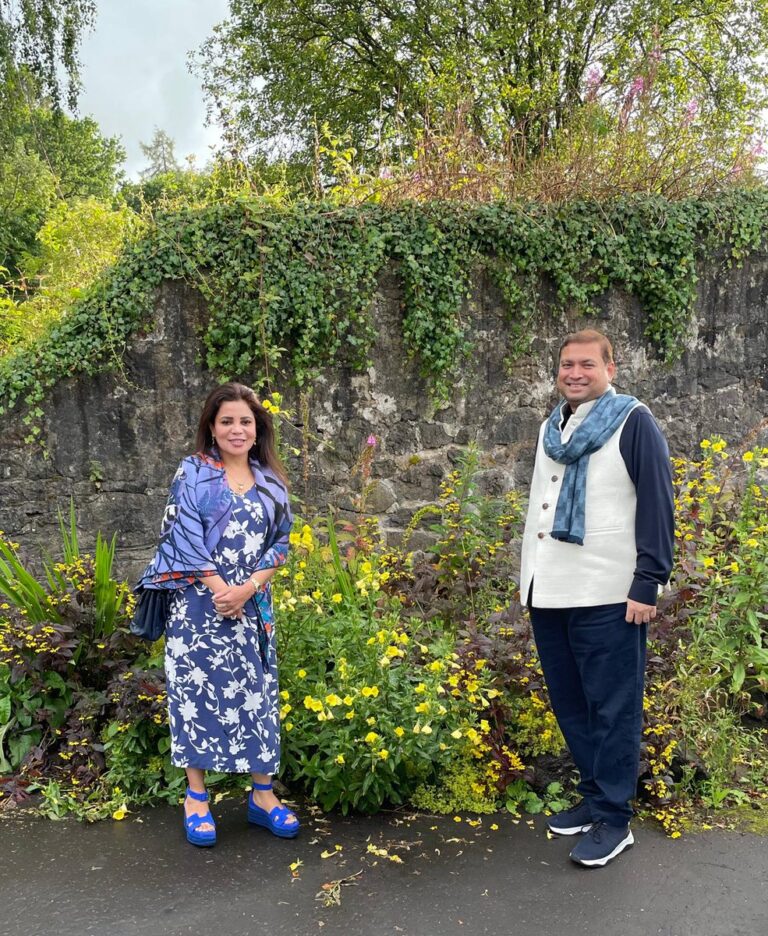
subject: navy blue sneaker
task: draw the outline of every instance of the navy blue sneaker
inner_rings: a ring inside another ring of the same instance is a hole
[[[590,808],[586,800],[582,799],[574,806],[569,809],[553,815],[549,817],[547,823],[550,830],[554,833],[560,835],[575,835],[589,830],[593,823]]]
[[[633,845],[634,839],[628,825],[616,826],[610,825],[604,821],[600,821],[593,824],[589,831],[585,833],[570,853],[570,858],[575,862],[588,867],[600,867],[604,866],[617,857],[620,853]]]

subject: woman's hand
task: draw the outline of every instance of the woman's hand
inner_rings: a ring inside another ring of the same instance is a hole
[[[230,585],[214,593],[213,598],[214,607],[217,613],[227,618],[241,618],[244,605],[255,594],[252,584],[248,581],[241,585]]]

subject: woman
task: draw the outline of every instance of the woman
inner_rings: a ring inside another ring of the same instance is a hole
[[[277,454],[271,418],[248,387],[228,382],[211,391],[203,408],[196,438],[197,454],[183,459],[172,484],[157,551],[140,582],[143,587],[173,589],[166,629],[165,662],[173,763],[186,769],[188,784],[184,806],[184,822],[188,841],[201,847],[215,845],[216,833],[205,786],[205,770],[251,773],[253,782],[248,804],[248,820],[288,839],[298,834],[299,822],[272,792],[271,776],[278,771],[280,755],[278,688],[270,579],[286,560],[292,520],[284,472]]]

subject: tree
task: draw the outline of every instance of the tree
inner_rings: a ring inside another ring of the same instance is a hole
[[[23,282],[30,292],[14,307],[24,311],[24,337],[28,338],[37,335],[59,319],[108,266],[114,263],[125,243],[142,229],[143,223],[137,214],[125,204],[115,207],[96,198],[90,197],[69,202],[59,199],[47,215],[36,236],[37,246],[36,255],[27,254],[23,259]],[[11,346],[14,338],[12,328],[14,321],[12,314],[8,324],[12,332],[6,336],[6,345]],[[2,295],[0,291],[0,317],[2,313]],[[0,353],[2,353],[2,336],[0,332]]]
[[[13,279],[16,275],[22,255],[33,248],[36,234],[45,216],[56,201],[56,184],[54,176],[37,154],[27,152],[21,140],[14,149],[5,153],[0,160],[0,267]]]
[[[660,0],[649,7],[646,0],[400,0],[336,0],[230,0],[230,19],[217,27],[202,51],[201,65],[210,105],[238,143],[266,151],[277,142],[311,153],[317,125],[348,133],[359,154],[369,147],[369,162],[387,138],[406,143],[460,107],[467,113],[473,132],[485,145],[498,151],[513,141],[536,154],[596,90],[603,100],[619,100],[653,72],[654,105],[672,117],[691,101],[697,101],[700,122],[709,117],[731,127],[755,120],[766,99],[768,0]]]
[[[37,252],[36,234],[56,200],[69,200],[91,196],[111,200],[121,176],[120,166],[126,155],[117,138],[104,137],[93,118],[72,118],[48,105],[30,107],[17,100],[15,108],[5,110],[9,133],[0,133],[0,266],[5,267],[11,279],[16,278],[23,255]]]
[[[173,140],[165,131],[156,128],[151,141],[148,145],[141,141],[140,145],[145,157],[149,160],[149,166],[140,173],[142,179],[151,179],[156,176],[179,171],[180,167],[174,152],[175,144]]]
[[[4,0],[0,5],[0,86],[6,86],[6,93],[16,85],[19,73],[28,72],[58,110],[61,94],[61,69],[67,78],[67,102],[71,108],[75,108],[79,86],[78,46],[83,33],[92,26],[95,18],[95,0]]]
[[[57,191],[60,198],[68,199],[92,196],[107,199],[113,195],[122,175],[120,168],[125,159],[125,150],[117,137],[104,137],[94,118],[73,118],[45,106],[28,108],[16,126],[16,139],[23,139],[27,152],[36,153],[48,167],[57,180]]]

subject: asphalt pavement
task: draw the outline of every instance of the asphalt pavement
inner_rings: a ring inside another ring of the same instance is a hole
[[[210,936],[485,936],[768,936],[768,838],[734,832],[712,831],[670,840],[654,825],[634,823],[636,846],[604,869],[587,870],[568,861],[572,839],[549,838],[543,817],[436,817],[400,812],[348,819],[298,807],[304,825],[298,839],[283,841],[245,822],[244,805],[228,799],[214,808],[220,842],[212,849],[196,849],[185,842],[180,809],[158,808],[91,825],[14,815],[0,819],[0,936]]]

